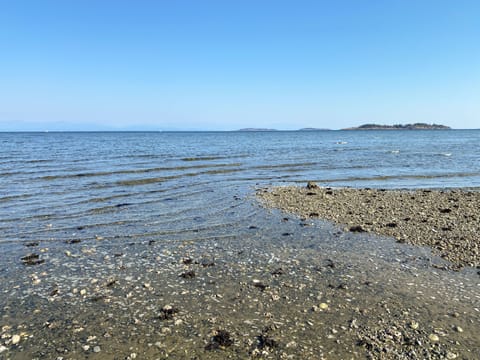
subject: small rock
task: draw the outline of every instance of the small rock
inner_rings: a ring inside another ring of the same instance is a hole
[[[95,353],[99,353],[101,350],[100,346],[95,346],[93,349],[93,350]]]
[[[439,341],[439,337],[435,334],[431,334],[428,336],[429,338],[432,342],[436,342]]]
[[[361,225],[357,225],[355,226],[351,226],[349,229],[350,232],[366,232],[366,231]]]
[[[8,348],[2,345],[0,345],[0,354],[8,350]]]
[[[319,187],[316,183],[312,181],[308,181],[306,188],[310,190],[314,189],[318,189]]]
[[[459,356],[458,355],[454,353],[450,352],[447,352],[446,357],[446,358],[450,360],[455,359]]]
[[[19,343],[21,339],[20,335],[16,334],[12,336],[11,341],[12,344],[15,345]]]
[[[86,345],[82,346],[82,347],[84,351],[88,351],[90,348],[90,346],[89,345]]]
[[[464,331],[463,328],[460,327],[460,326],[456,326],[455,325],[454,330],[460,333],[462,333]]]
[[[414,330],[418,329],[419,325],[419,323],[415,321],[411,321],[410,324],[410,328],[414,329]]]
[[[185,279],[190,279],[195,278],[196,274],[195,275],[195,271],[191,270],[190,271],[186,271],[179,276]]]
[[[319,307],[321,310],[325,310],[329,308],[329,305],[326,303],[321,303],[320,302]]]

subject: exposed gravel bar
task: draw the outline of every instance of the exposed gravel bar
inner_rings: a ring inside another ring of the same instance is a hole
[[[452,268],[460,268],[466,266],[479,267],[480,260],[480,192],[460,190],[399,190],[336,188],[323,188],[310,181],[306,187],[276,187],[258,192],[259,197],[268,205],[290,213],[294,213],[306,218],[322,218],[345,226],[345,230],[353,232],[371,232],[396,238],[400,242],[431,247],[439,255],[452,263]]]

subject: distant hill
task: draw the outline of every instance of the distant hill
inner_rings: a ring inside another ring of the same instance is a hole
[[[387,125],[369,124],[365,124],[358,127],[353,127],[342,129],[343,130],[447,130],[452,128],[444,125],[433,124],[421,123],[415,123],[413,124],[405,124]]]

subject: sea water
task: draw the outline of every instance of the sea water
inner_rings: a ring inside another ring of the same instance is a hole
[[[225,215],[230,206],[236,206],[236,198],[252,193],[256,187],[268,185],[302,184],[311,179],[323,186],[336,186],[391,188],[423,188],[480,187],[480,130],[451,130],[447,131],[316,131],[266,132],[164,132],[0,133],[0,242],[7,243],[37,240],[63,240],[67,237],[81,238],[122,236],[127,237],[160,236],[171,238],[192,238],[225,235]],[[238,218],[252,216],[253,209],[246,207]]]

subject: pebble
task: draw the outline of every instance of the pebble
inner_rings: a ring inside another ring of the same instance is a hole
[[[429,337],[430,340],[434,342],[435,342],[439,341],[439,337],[435,334],[430,334]]]
[[[410,326],[411,328],[415,330],[418,329],[419,325],[419,323],[415,321],[411,321]]]
[[[319,307],[321,310],[325,310],[329,308],[329,305],[326,303],[321,303],[320,302]]]
[[[0,354],[8,350],[8,348],[2,345],[0,345]]]
[[[454,330],[460,333],[462,333],[464,331],[463,328],[460,327],[460,326],[456,326],[455,325]]]
[[[12,344],[15,345],[19,343],[21,339],[20,335],[16,334],[12,336],[11,341]]]
[[[95,353],[99,353],[101,350],[100,346],[95,346],[93,349],[93,350]]]

